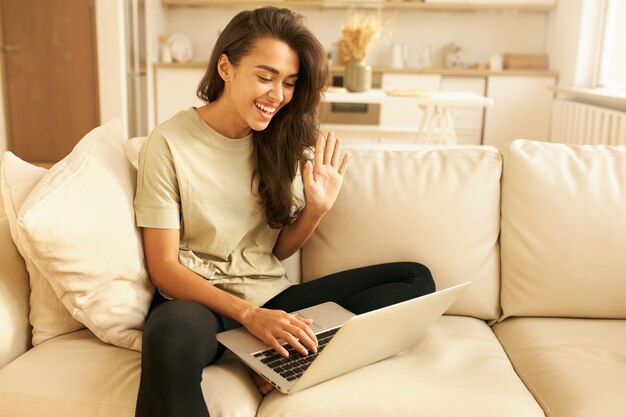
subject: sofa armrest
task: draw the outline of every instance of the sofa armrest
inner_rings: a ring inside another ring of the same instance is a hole
[[[14,244],[10,234],[7,217],[0,217],[0,368],[22,354],[31,347],[31,328],[29,322],[29,285],[28,274],[23,260]]]

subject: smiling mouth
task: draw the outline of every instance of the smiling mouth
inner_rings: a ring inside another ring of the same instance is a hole
[[[265,114],[269,116],[273,115],[277,110],[277,108],[271,107],[266,106],[258,102],[254,102],[255,106]]]

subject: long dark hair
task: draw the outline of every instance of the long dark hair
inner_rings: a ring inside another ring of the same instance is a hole
[[[256,167],[255,173],[259,183],[258,190],[270,227],[281,228],[293,222],[302,208],[302,201],[297,201],[296,211],[292,210],[294,202],[292,184],[300,164],[304,162],[306,148],[314,145],[317,133],[317,112],[321,93],[328,85],[330,79],[324,48],[304,24],[304,17],[286,8],[265,7],[249,11],[242,11],[233,18],[219,36],[211,55],[206,72],[198,87],[197,96],[208,102],[216,100],[224,89],[224,82],[217,70],[218,60],[224,53],[233,65],[237,66],[243,57],[250,53],[257,40],[264,38],[272,38],[283,42],[296,52],[300,61],[298,77],[292,100],[275,115],[266,129],[253,132]]]

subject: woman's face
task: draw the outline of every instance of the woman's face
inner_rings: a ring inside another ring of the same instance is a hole
[[[235,109],[234,121],[239,129],[260,131],[266,128],[274,115],[284,106],[290,102],[293,96],[299,67],[299,58],[296,52],[283,42],[269,38],[262,38],[257,41],[250,53],[242,58],[238,66],[232,66],[224,54],[220,60],[220,66],[225,59],[229,68],[227,75],[222,75],[226,82],[224,94],[229,98]]]

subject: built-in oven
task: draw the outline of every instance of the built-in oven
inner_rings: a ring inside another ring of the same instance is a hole
[[[352,103],[322,103],[320,108],[319,117],[320,123],[326,125],[378,125],[380,121],[380,104]],[[343,87],[343,74],[333,74],[331,85],[334,87]]]

